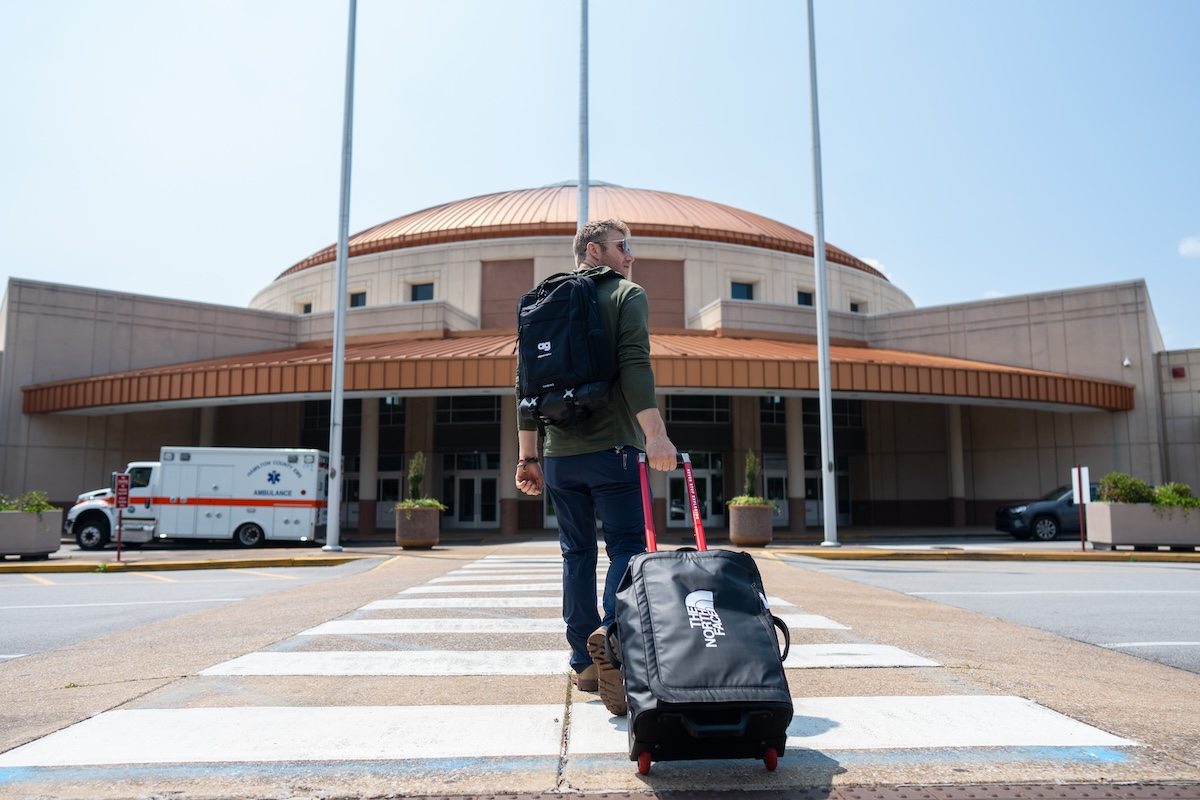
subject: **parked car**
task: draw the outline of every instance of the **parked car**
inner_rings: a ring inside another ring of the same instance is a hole
[[[1063,533],[1079,534],[1080,528],[1080,512],[1073,500],[1072,486],[1059,487],[1032,501],[999,508],[996,512],[996,529],[1010,534],[1018,540],[1036,539],[1042,541],[1051,541]],[[1100,485],[1093,482],[1090,486],[1091,500],[1096,500]]]

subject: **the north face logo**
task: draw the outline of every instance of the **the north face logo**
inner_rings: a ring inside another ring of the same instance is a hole
[[[717,648],[717,642],[716,637],[724,635],[723,625],[715,608],[713,592],[709,590],[698,590],[687,595],[685,599],[685,605],[689,619],[690,627],[695,628],[700,628],[705,640],[705,648]]]

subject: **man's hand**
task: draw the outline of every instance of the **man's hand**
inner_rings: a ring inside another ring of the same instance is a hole
[[[665,426],[657,407],[643,410],[637,413],[637,419],[645,434],[647,463],[653,468],[660,471],[671,471],[677,467],[677,450],[666,433]]]
[[[647,439],[646,446],[647,463],[654,469],[662,471],[672,471],[678,466],[677,449],[665,434],[661,436]]]
[[[540,463],[535,462],[531,463],[525,462],[517,464],[515,479],[516,487],[522,492],[528,495],[540,495],[543,489],[544,481]]]

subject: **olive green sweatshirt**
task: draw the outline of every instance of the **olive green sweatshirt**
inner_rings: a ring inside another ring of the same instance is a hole
[[[594,279],[602,325],[613,347],[614,362],[619,370],[613,389],[612,401],[587,420],[575,426],[546,425],[544,455],[550,457],[586,454],[620,446],[645,447],[644,434],[636,418],[638,412],[656,406],[654,378],[650,363],[649,344],[648,303],[644,290],[607,266],[575,270]],[[520,430],[536,430],[537,424],[517,417]]]

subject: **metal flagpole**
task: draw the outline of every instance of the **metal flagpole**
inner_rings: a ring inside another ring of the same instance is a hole
[[[345,358],[345,322],[347,295],[349,209],[351,165],[356,16],[357,0],[350,0],[343,130],[340,198],[336,269],[336,287],[334,297],[334,342],[331,366],[332,380],[330,427],[330,453],[326,543],[323,549],[329,551],[341,551],[339,534],[342,479],[343,402]]]
[[[577,222],[577,230],[582,228],[588,220],[589,191],[588,114],[588,0],[581,0],[580,88],[579,123],[579,176]]]
[[[814,260],[817,328],[819,400],[824,531],[823,546],[839,546],[837,535],[837,488],[832,428],[829,343],[828,338],[828,305],[823,217],[823,202],[814,24],[813,0],[807,1],[811,115],[813,154],[815,221]]]

